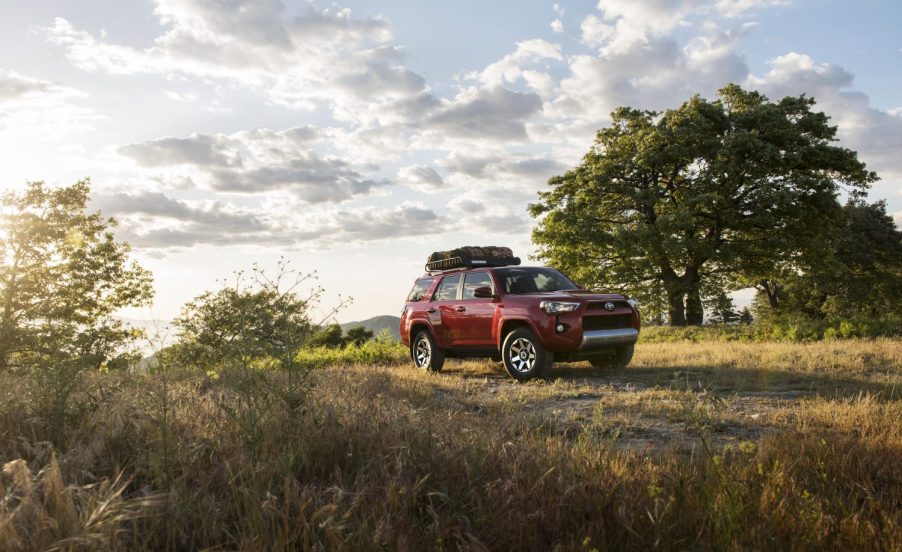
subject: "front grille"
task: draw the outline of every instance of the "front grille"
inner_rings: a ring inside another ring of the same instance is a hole
[[[602,302],[591,302],[586,306],[587,310],[605,310],[606,301]],[[616,301],[609,301],[614,304],[615,308],[628,308],[629,304],[625,301],[615,300]]]
[[[629,328],[632,327],[632,314],[613,314],[604,316],[587,316],[583,317],[583,330],[599,330]]]

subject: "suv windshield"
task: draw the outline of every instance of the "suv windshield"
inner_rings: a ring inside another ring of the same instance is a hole
[[[506,293],[511,294],[522,294],[540,292],[546,292],[578,289],[577,285],[559,271],[550,268],[532,267],[523,267],[521,268],[508,268],[496,270],[496,274],[499,278]]]

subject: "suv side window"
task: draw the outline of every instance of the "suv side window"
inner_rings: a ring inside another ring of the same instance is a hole
[[[462,298],[464,300],[469,300],[476,299],[475,294],[475,289],[482,287],[490,287],[494,292],[494,285],[490,275],[486,272],[475,272],[471,273],[467,273],[464,278],[464,284]]]
[[[407,302],[416,302],[422,300],[428,291],[433,281],[433,278],[421,278],[416,281],[407,298]]]
[[[448,276],[444,277],[438,286],[433,296],[432,300],[434,301],[457,300],[458,290],[460,286],[461,275]]]

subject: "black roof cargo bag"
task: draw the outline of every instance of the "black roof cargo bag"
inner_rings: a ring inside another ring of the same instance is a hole
[[[427,260],[426,270],[431,272],[461,268],[470,268],[484,266],[496,267],[501,266],[520,265],[519,257],[514,257],[511,249],[507,247],[491,246],[465,246],[447,251],[440,251],[432,253]]]

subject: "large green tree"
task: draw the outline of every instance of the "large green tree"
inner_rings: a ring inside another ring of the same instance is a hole
[[[585,284],[623,291],[649,303],[658,302],[662,290],[669,321],[672,325],[699,324],[703,321],[702,297],[712,282],[742,283],[744,279],[770,280],[788,270],[830,232],[829,220],[839,209],[836,199],[842,187],[853,194],[861,193],[877,176],[867,171],[854,152],[836,145],[836,131],[825,114],[813,110],[814,100],[803,95],[774,102],[759,93],[728,84],[714,102],[695,96],[679,107],[662,113],[622,107],[612,114],[612,125],[598,131],[595,143],[578,166],[549,180],[550,190],[540,192],[538,202],[530,206],[531,215],[540,218],[532,236],[541,258],[563,269]]]
[[[135,332],[111,316],[122,307],[146,305],[152,297],[151,275],[134,262],[129,262],[129,245],[116,241],[112,231],[116,220],[103,218],[100,213],[86,213],[90,190],[89,181],[81,181],[71,186],[53,189],[40,182],[31,182],[22,193],[7,193],[0,201],[0,250],[3,258],[0,267],[0,370],[13,365],[47,364],[62,361],[98,367],[116,357],[123,346],[135,336]]]

